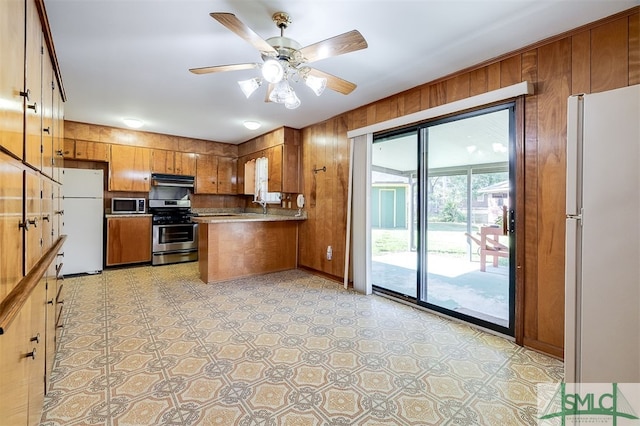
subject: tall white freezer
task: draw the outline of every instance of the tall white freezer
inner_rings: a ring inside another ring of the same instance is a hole
[[[64,246],[63,274],[67,275],[83,273],[97,273],[103,270],[103,231],[104,215],[103,192],[103,170],[96,170],[65,168],[63,180],[63,198],[64,220],[63,233],[68,236]]]
[[[640,84],[605,92],[570,97],[568,101],[567,156],[567,212],[566,235],[565,313],[565,383],[611,383],[640,382]]]

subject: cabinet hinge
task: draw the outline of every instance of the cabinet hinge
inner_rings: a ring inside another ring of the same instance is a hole
[[[41,46],[41,54],[44,54],[44,48],[45,47]]]
[[[43,150],[43,145],[41,145],[40,147],[41,155],[44,151]]]
[[[40,241],[40,245],[42,248],[43,244],[43,240],[41,237]]]

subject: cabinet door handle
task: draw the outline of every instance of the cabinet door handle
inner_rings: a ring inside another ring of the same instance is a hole
[[[27,220],[29,224],[33,225],[35,229],[36,227],[37,229],[38,220],[38,219],[39,218],[35,217],[31,220]]]
[[[27,353],[25,356],[26,358],[30,358],[31,357],[34,361],[36,357],[36,348],[34,348],[33,347],[32,352]]]
[[[46,220],[44,221],[50,222],[50,215],[48,214],[43,216],[42,215],[42,220]]]
[[[31,109],[35,112],[33,113],[37,113],[37,102],[32,103],[34,104],[27,105],[28,109]]]
[[[31,338],[30,341],[32,342],[36,342],[38,345],[40,342],[40,333],[37,333],[37,335]]]
[[[27,220],[23,222],[20,222],[19,224],[19,228],[23,228],[26,232],[27,231],[29,230],[29,221]]]
[[[60,210],[58,211],[53,212],[57,215],[64,215],[64,210]]]
[[[56,155],[61,156],[61,157],[65,155],[64,154],[62,150],[57,150],[56,153]]]
[[[53,299],[50,300],[46,303],[49,305],[53,305],[54,303]]]
[[[20,92],[20,96],[24,97],[28,101],[30,98],[30,93],[31,95],[30,89],[25,90],[27,91],[22,91]]]
[[[48,133],[46,134],[50,134],[50,127],[45,127],[47,128],[43,128],[43,132]]]
[[[56,265],[55,269],[56,271],[56,279],[59,280],[64,280],[64,276],[60,273],[62,269],[63,265],[63,263],[59,263],[61,264]],[[62,302],[57,302],[60,303]]]

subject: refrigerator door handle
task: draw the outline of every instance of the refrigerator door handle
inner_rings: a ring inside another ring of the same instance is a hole
[[[566,219],[571,220],[575,220],[577,224],[577,225],[581,226],[584,225],[583,212],[583,208],[580,208],[579,212],[576,214],[568,214],[566,215]]]
[[[578,210],[581,206],[582,202],[580,177],[582,172],[582,150],[583,128],[582,111],[583,113],[583,96],[579,95],[569,97],[567,116],[568,125],[567,130],[567,148],[566,191],[566,210],[567,214],[579,214]]]
[[[580,378],[579,374],[580,344],[580,323],[581,313],[579,312],[580,304],[580,272],[581,268],[580,255],[580,240],[579,221],[572,219],[567,219],[566,223],[565,276],[565,330],[564,343],[565,383],[575,383]]]

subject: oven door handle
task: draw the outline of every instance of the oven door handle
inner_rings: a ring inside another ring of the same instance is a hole
[[[184,249],[180,250],[172,250],[157,252],[153,253],[154,256],[158,256],[174,254],[186,254],[196,252],[194,251],[198,251],[194,249]]]

